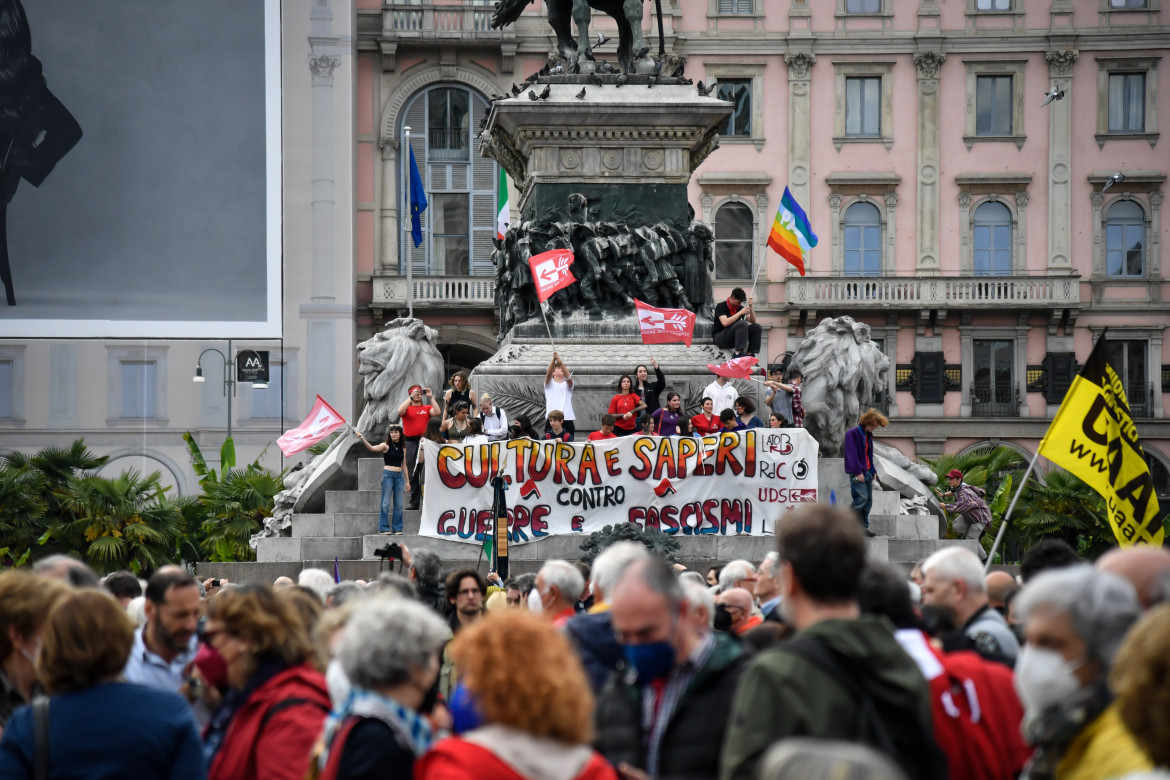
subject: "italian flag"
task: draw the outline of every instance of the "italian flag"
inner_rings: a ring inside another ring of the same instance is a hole
[[[497,239],[503,240],[510,221],[510,209],[506,173],[502,168],[498,169],[497,214]]]
[[[807,215],[791,194],[787,185],[766,244],[783,257],[799,271],[800,275],[805,275],[804,254],[817,245],[818,239],[812,230]]]

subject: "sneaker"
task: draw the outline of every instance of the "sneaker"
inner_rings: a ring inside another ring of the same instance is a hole
[[[388,531],[379,531],[379,535],[390,535],[394,532]]]
[[[864,528],[864,532],[865,534],[868,538],[872,538],[877,537],[875,536],[877,535],[867,528]]]

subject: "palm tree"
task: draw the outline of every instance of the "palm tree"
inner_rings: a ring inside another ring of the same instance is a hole
[[[1058,467],[1048,474],[1043,485],[1038,482],[1030,483],[1021,498],[1016,510],[1013,525],[1017,527],[1025,549],[1043,538],[1053,536],[1063,539],[1084,557],[1094,559],[1117,545],[1113,531],[1107,518],[1105,501],[1092,487],[1074,475]]]

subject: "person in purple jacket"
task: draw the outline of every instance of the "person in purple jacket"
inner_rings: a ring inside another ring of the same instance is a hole
[[[860,416],[857,426],[846,432],[843,449],[844,459],[844,470],[849,475],[852,498],[852,509],[857,513],[868,537],[876,536],[869,529],[869,515],[873,500],[873,481],[876,476],[873,449],[873,431],[878,427],[888,426],[888,419],[874,409],[870,408]]]
[[[665,407],[654,410],[651,416],[653,421],[652,434],[658,436],[671,436],[678,435],[678,423],[683,414],[680,395],[676,392],[669,392],[667,399],[667,403]]]

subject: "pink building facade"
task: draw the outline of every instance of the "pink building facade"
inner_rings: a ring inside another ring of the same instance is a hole
[[[779,363],[823,317],[848,314],[867,323],[894,365],[885,393],[875,400],[892,419],[886,438],[910,455],[929,457],[997,442],[1033,454],[1078,366],[1101,336],[1109,341],[1166,507],[1170,496],[1170,424],[1165,413],[1170,383],[1170,288],[1161,208],[1170,154],[1158,128],[1170,125],[1170,103],[1159,99],[1158,83],[1167,80],[1170,10],[1159,0],[662,0],[667,50],[687,58],[687,76],[712,83],[736,106],[720,146],[694,174],[690,203],[716,230],[716,300],[755,282],[768,362]],[[491,30],[489,2],[388,3],[356,0],[354,259],[359,340],[408,308],[438,330],[451,367],[472,368],[497,348],[489,251],[498,169],[480,156],[475,133],[492,94],[505,92],[544,63],[553,43],[538,0],[513,28]],[[763,244],[785,185],[804,206],[820,239],[801,278]],[[433,205],[421,248],[409,243],[402,150],[407,126]],[[645,28],[656,35],[657,22],[648,3]],[[595,14],[595,26],[612,32],[612,21]],[[1064,96],[1041,106],[1053,88]]]

